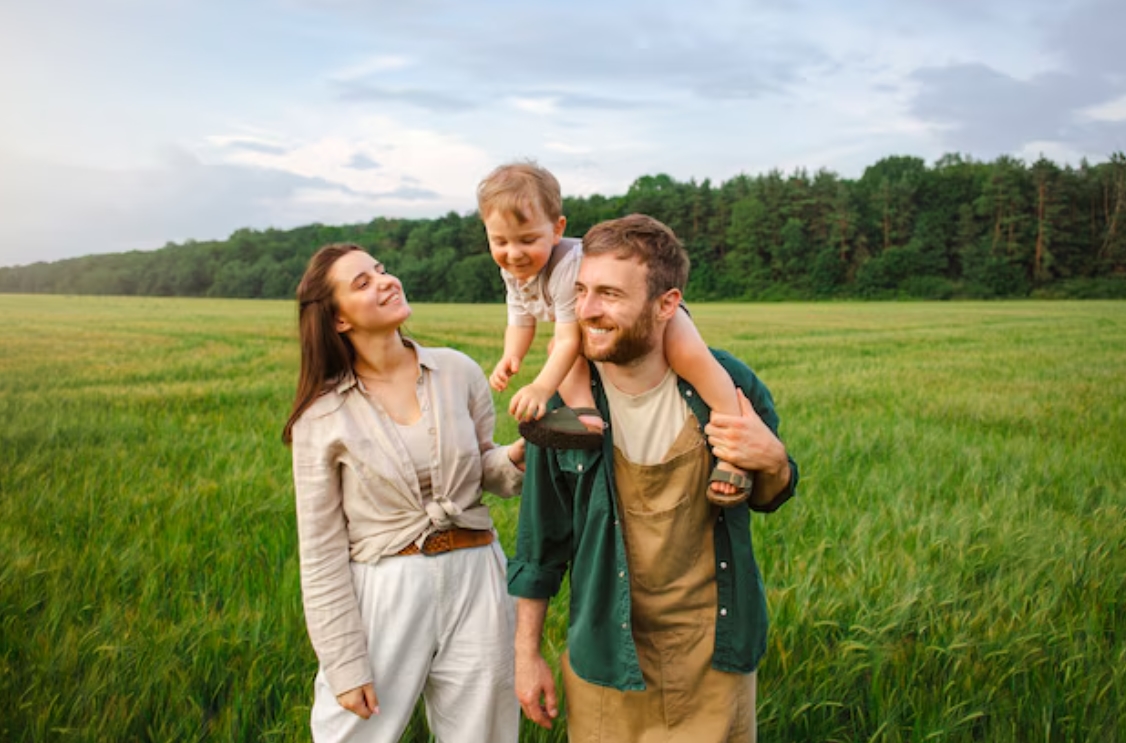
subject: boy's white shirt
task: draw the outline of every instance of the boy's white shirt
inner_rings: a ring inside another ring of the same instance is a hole
[[[575,285],[582,255],[581,240],[564,236],[554,250],[563,252],[549,271],[546,267],[527,282],[520,282],[507,271],[500,269],[506,288],[506,300],[509,325],[522,326],[534,326],[537,321],[563,323],[576,322],[575,307],[576,294]]]

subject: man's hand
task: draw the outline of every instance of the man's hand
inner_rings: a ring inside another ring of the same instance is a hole
[[[517,697],[526,718],[543,728],[551,729],[553,720],[558,716],[558,705],[554,678],[548,665],[540,653],[518,653],[515,664],[515,686]]]
[[[704,430],[715,456],[749,473],[754,473],[756,482],[755,491],[752,496],[757,503],[767,503],[784,488],[790,479],[789,465],[785,447],[758,415],[742,390],[737,390],[740,404],[741,414],[737,416],[713,412],[709,423]]]
[[[516,356],[505,356],[498,362],[489,378],[490,385],[495,391],[500,392],[505,390],[511,377],[517,374],[520,367],[521,359]]]
[[[541,418],[546,412],[547,404],[554,391],[542,389],[538,384],[532,383],[522,388],[516,392],[510,402],[509,411],[517,420],[524,421]]]
[[[338,695],[337,700],[341,706],[362,718],[366,719],[379,714],[378,700],[374,691],[374,687],[371,682]]]

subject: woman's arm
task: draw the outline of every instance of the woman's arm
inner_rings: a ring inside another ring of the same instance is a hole
[[[465,384],[469,385],[468,411],[474,423],[477,441],[482,460],[482,488],[501,497],[511,497],[520,494],[523,481],[523,447],[498,446],[493,439],[496,419],[495,409],[489,387],[480,368],[466,356],[465,372]]]
[[[348,537],[344,512],[340,478],[334,447],[325,442],[323,434],[303,420],[294,425],[292,448],[302,591],[308,634],[331,688],[338,694],[361,687],[373,681],[359,609],[352,582]]]

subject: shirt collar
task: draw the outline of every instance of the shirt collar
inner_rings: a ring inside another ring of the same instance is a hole
[[[403,339],[404,344],[414,349],[420,366],[428,371],[439,371],[438,357],[434,350],[423,346],[412,339],[405,337]],[[337,394],[342,394],[357,386],[358,382],[352,369],[348,369],[341,375],[335,389]]]

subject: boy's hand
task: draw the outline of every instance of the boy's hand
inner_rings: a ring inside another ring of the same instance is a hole
[[[553,390],[544,390],[533,383],[522,388],[515,393],[510,403],[509,411],[517,420],[524,421],[541,418],[546,412],[548,402],[553,394]]]
[[[499,361],[489,378],[490,385],[495,391],[500,392],[504,391],[507,387],[510,378],[518,373],[520,365],[520,358],[513,356],[506,356]]]

